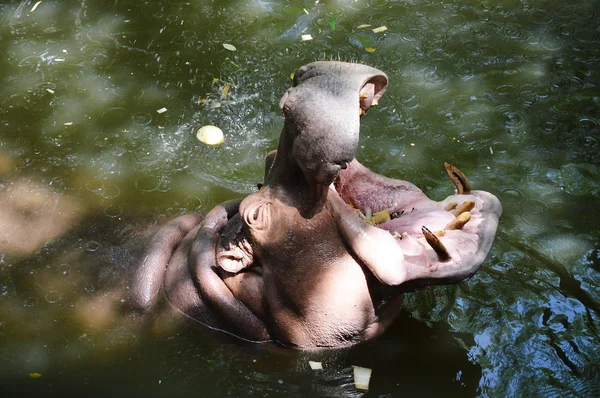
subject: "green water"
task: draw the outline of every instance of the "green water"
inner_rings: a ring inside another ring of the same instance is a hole
[[[600,391],[600,250],[600,4],[595,1],[351,1],[126,1],[44,0],[32,11],[37,1],[5,1],[0,7],[0,305],[0,393],[3,397],[28,395],[144,396],[361,396],[352,384],[352,365],[373,368],[369,396],[594,396]],[[127,250],[113,242],[174,215],[209,210],[221,201],[249,194],[261,179],[265,153],[275,148],[283,121],[277,105],[296,68],[315,59],[339,59],[373,64],[387,73],[391,83],[381,102],[362,119],[359,160],[376,172],[415,183],[437,200],[453,192],[442,162],[454,163],[468,175],[473,187],[496,193],[505,207],[496,243],[482,269],[470,280],[455,286],[429,288],[406,296],[405,311],[382,338],[352,349],[306,354],[269,345],[248,345],[166,314],[136,318],[118,313],[119,261]],[[225,131],[225,143],[217,149],[203,146],[195,138],[196,128],[215,123]],[[91,259],[100,252],[116,266],[99,271]],[[310,371],[308,360],[323,361],[324,371]],[[311,34],[313,41],[301,41],[301,34]],[[375,34],[371,29],[382,26],[389,30]],[[225,50],[223,43],[235,45],[236,51]],[[107,237],[109,228],[123,232]]]

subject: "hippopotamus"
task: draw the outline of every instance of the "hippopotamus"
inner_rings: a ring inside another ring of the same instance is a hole
[[[155,305],[161,290],[171,306],[193,320],[250,341],[275,341],[283,345],[304,349],[350,346],[379,336],[401,311],[403,293],[431,285],[457,283],[475,274],[491,249],[502,209],[499,200],[491,193],[471,189],[465,174],[453,165],[445,165],[456,191],[441,202],[431,200],[412,183],[375,174],[356,159],[361,116],[385,93],[389,78],[382,71],[366,65],[333,61],[319,61],[301,67],[294,74],[293,87],[286,91],[279,104],[285,118],[277,150],[266,155],[264,182],[257,191],[244,198],[221,203],[202,218],[195,214],[180,216],[167,223],[156,232],[145,250],[130,287],[130,300],[136,308],[148,311]]]

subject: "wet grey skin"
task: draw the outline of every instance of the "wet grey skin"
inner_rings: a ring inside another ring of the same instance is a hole
[[[499,200],[488,192],[471,190],[467,177],[456,166],[444,165],[457,192],[440,202],[433,201],[413,184],[373,173],[355,159],[359,137],[360,119],[374,102],[380,100],[389,81],[384,73],[367,65],[337,62],[315,62],[296,70],[293,87],[286,91],[279,103],[285,119],[277,151],[268,153],[265,164],[265,181],[258,191],[241,200],[226,202],[213,209],[201,222],[197,215],[182,216],[171,221],[158,231],[147,248],[131,287],[131,300],[135,307],[148,311],[153,308],[162,289],[169,303],[176,309],[196,321],[250,341],[276,341],[283,345],[307,349],[350,346],[380,335],[400,312],[403,293],[430,285],[456,283],[476,274],[492,246],[502,209]],[[362,215],[382,212],[390,217],[374,226]]]

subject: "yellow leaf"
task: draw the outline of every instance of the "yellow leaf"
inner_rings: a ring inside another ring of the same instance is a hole
[[[293,80],[295,75],[293,72],[290,74],[290,79]]]
[[[366,47],[365,50],[366,52],[373,53],[377,50],[376,49],[372,47]]]
[[[42,377],[42,375],[41,374],[36,372],[31,372],[33,373],[29,373],[29,377],[33,379],[37,379]]]
[[[222,98],[223,100],[226,99],[227,96],[231,86],[228,82],[223,88],[222,93]]]

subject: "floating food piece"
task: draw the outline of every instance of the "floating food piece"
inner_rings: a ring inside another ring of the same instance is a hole
[[[369,27],[371,27],[371,24],[362,24],[358,26],[357,29],[361,29]]]
[[[378,225],[384,223],[388,221],[391,221],[391,216],[388,210],[382,210],[382,211],[374,213],[372,216],[371,221],[372,221],[374,225]]]
[[[42,3],[42,0],[41,0],[37,2],[36,2],[30,11],[30,12],[34,12],[38,6]]]
[[[369,53],[373,53],[377,50],[375,48],[371,47],[367,47],[366,46],[365,51]]]
[[[309,365],[310,366],[312,370],[321,370],[323,369],[322,364],[321,362],[313,361],[308,361]]]
[[[217,146],[224,142],[224,135],[221,129],[213,125],[207,125],[202,127],[198,130],[196,135],[198,140],[203,143],[210,146]]]
[[[369,385],[372,369],[357,366],[353,366],[355,387],[358,389],[367,390],[369,389]]]
[[[41,374],[36,372],[31,372],[33,373],[29,373],[29,377],[33,379],[37,379],[42,377],[42,375]]]
[[[303,34],[305,35],[301,35],[302,42],[303,41],[308,41],[313,40],[313,37],[309,34]]]
[[[382,26],[378,27],[371,30],[375,33],[380,33],[385,31],[388,30],[387,26]]]
[[[227,43],[224,43],[222,44],[224,48],[230,51],[235,51],[237,50],[235,46],[232,45]]]
[[[161,114],[166,112],[167,110],[167,108],[165,107],[163,107],[159,109],[158,108],[157,113]]]

